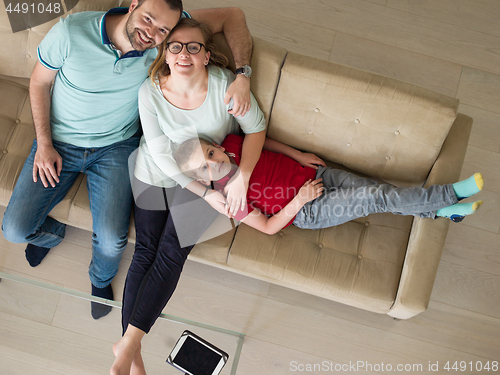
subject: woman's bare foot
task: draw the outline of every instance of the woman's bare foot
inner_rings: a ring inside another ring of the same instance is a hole
[[[138,349],[137,349],[132,362],[131,368],[130,375],[147,375],[141,353],[141,345],[139,345]]]
[[[131,375],[131,369],[134,369],[133,375],[145,374],[144,365],[140,351],[141,349],[141,342],[144,332],[133,326],[129,325],[123,337],[118,342],[113,345],[113,351],[116,358],[110,370],[110,375]],[[144,372],[135,372],[141,370]]]

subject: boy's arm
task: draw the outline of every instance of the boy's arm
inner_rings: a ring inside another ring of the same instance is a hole
[[[287,145],[267,137],[264,144],[264,149],[266,150],[285,155],[293,159],[303,166],[318,169],[317,165],[326,166],[325,162],[321,159],[315,155],[311,153],[304,153]]]
[[[235,63],[237,69],[245,65],[250,65],[252,52],[252,39],[247,27],[244,13],[241,9],[234,7],[228,7],[226,8],[202,9],[189,12],[192,17],[199,22],[207,24],[213,33],[223,32],[233,55]],[[229,87],[226,93],[224,100],[225,104],[229,104],[231,96],[234,102],[233,109],[228,112],[236,116],[243,116],[250,108],[251,103],[250,94],[250,78],[246,78],[243,74],[238,74],[233,82]]]
[[[296,196],[283,208],[276,214],[269,218],[258,210],[256,208],[242,220],[244,223],[258,230],[267,234],[272,235],[276,233],[283,228],[296,216],[299,211],[305,204],[321,195],[324,188],[320,178],[313,181],[309,180],[303,185]]]

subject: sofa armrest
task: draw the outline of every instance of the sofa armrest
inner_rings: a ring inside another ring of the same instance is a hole
[[[415,218],[412,226],[400,282],[395,302],[388,315],[400,319],[408,319],[426,310],[428,306],[449,226],[450,220],[442,218],[435,220]],[[462,114],[458,114],[439,155],[431,170],[425,185],[453,183],[459,179],[467,147],[472,125],[472,119]]]

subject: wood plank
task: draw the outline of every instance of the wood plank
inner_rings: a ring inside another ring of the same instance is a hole
[[[485,183],[484,190],[494,192],[500,194],[500,155],[497,153],[481,149],[473,146],[469,146],[466,153],[464,163],[461,174],[460,179],[467,178],[477,172],[481,172],[483,175]]]
[[[464,360],[478,360],[478,356],[425,342],[359,323],[326,315],[320,312],[298,307],[291,309],[289,304],[258,297],[251,294],[236,291],[232,289],[194,280],[186,277],[181,279],[183,293],[175,293],[166,310],[172,314],[246,333],[250,337],[280,345],[284,343],[289,348],[344,363],[359,360],[358,353],[363,352],[362,360],[377,364],[383,359],[385,363],[424,363],[437,358],[465,358]],[[210,292],[217,289],[217,293]]]
[[[284,17],[311,24],[404,49],[493,73],[500,74],[500,50],[496,47],[500,46],[500,37],[491,35],[420,16],[376,4],[361,1],[339,0],[332,2],[317,0],[306,2],[295,0],[287,2],[286,7],[280,1],[254,0],[250,6],[256,10],[263,10],[278,17]],[[238,6],[249,5],[243,0],[233,0],[234,4]]]
[[[462,103],[496,113],[500,113],[500,108],[498,104],[500,101],[500,75],[490,73],[467,67],[464,67],[461,80],[459,86],[457,96]]]
[[[497,22],[500,18],[500,9],[496,0],[393,0],[388,0],[386,6],[392,8],[433,19],[442,22],[447,23],[493,35],[500,36],[500,29]]]
[[[65,375],[65,374],[56,370],[50,370],[21,361],[8,358],[4,357],[0,353],[0,367],[5,374],[12,375],[24,375],[28,374],[45,375]]]
[[[211,1],[209,6],[204,0],[191,0],[183,2],[186,9],[200,9],[208,7],[218,7],[237,6],[243,10],[245,14],[248,27],[252,36],[274,43],[293,52],[300,53],[308,53],[313,50],[316,57],[328,60],[332,48],[336,32],[328,28],[319,27],[309,23],[294,19],[287,18],[282,16],[278,17],[267,12],[263,12],[262,9],[256,9],[248,3],[236,3],[232,1],[219,0]]]
[[[464,221],[462,224],[454,225],[450,225],[442,256],[442,260],[469,268],[500,276],[500,235],[472,227],[468,225],[468,221]],[[483,214],[479,212],[478,215]]]
[[[332,52],[329,59],[334,62],[365,70],[401,80],[447,95],[455,97],[462,71],[461,65],[402,49],[339,32],[336,37]]]
[[[40,265],[34,268],[30,267],[25,258],[25,251],[26,244],[15,244],[8,242],[2,235],[0,238],[0,247],[2,250],[2,255],[0,259],[0,266],[9,269],[15,270],[23,274],[32,276],[43,280],[46,282],[54,282],[60,285],[65,285],[74,290],[80,290],[84,288],[87,292],[90,291],[90,281],[88,275],[88,266],[90,262],[90,250],[69,243],[65,244],[64,242],[50,251]]]
[[[250,8],[242,6],[247,18],[247,24],[252,35],[270,42],[285,48],[290,51],[302,54],[309,54],[313,52],[314,57],[328,60],[334,43],[336,32],[328,28],[319,27],[308,23],[284,17],[279,17]]]
[[[59,300],[60,294],[51,291],[6,279],[3,279],[0,283],[0,311],[17,316],[32,320],[40,323],[51,324]]]
[[[249,337],[245,341],[242,352],[241,364],[238,367],[238,374],[259,374],[288,375],[295,372],[302,373],[313,373],[318,374],[323,372],[328,373],[347,373],[348,371],[342,371],[342,368],[349,370],[349,363],[343,363],[314,355],[309,354],[296,350],[292,350],[288,348],[253,338]],[[367,371],[361,368],[355,374],[379,374],[382,372]]]
[[[460,102],[459,111],[473,118],[473,124],[471,134],[469,141],[469,145],[489,151],[496,152],[500,152],[500,125],[500,114],[470,106]]]
[[[191,277],[200,280],[228,287],[235,288],[250,293],[266,297],[268,293],[270,285],[269,283],[243,275],[218,268],[194,261],[188,259],[184,267],[182,275],[185,277]]]
[[[486,190],[484,190],[476,195],[463,201],[466,202],[472,202],[483,199],[484,203],[475,214],[466,217],[462,223],[458,224],[459,227],[461,224],[497,234],[500,229],[500,194]],[[500,249],[500,245],[495,245],[500,243],[498,241],[493,247],[493,249]],[[486,180],[489,188],[490,185],[490,181]],[[488,244],[488,242],[484,240],[484,244]],[[451,225],[451,227],[455,227],[457,225]],[[469,241],[472,243],[475,241]],[[472,248],[472,246],[468,245]]]
[[[431,298],[436,301],[488,316],[500,318],[500,276],[472,269],[445,261],[441,260]]]
[[[0,351],[4,357],[24,362],[32,365],[64,374],[85,375],[101,374],[108,373],[113,360],[113,355],[109,344],[98,340],[92,339],[84,335],[80,335],[37,322],[0,312],[0,330],[2,337],[0,344]]]
[[[434,301],[430,303],[428,310],[408,320],[396,321],[386,315],[376,314],[303,293],[298,292],[278,286],[272,286],[270,290],[270,298],[295,306],[306,308],[343,319],[373,327],[392,333],[409,337],[437,345],[443,346],[470,353],[483,357],[494,358],[500,349],[500,320],[495,318],[475,313]],[[490,328],[486,330],[482,329],[486,326]]]

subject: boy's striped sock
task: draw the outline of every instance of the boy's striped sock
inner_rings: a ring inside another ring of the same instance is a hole
[[[474,175],[465,180],[457,182],[452,185],[455,192],[459,200],[469,197],[476,194],[483,189],[484,183],[483,177],[481,173],[475,173]]]
[[[483,203],[483,201],[475,201],[477,202],[465,203],[459,203],[437,210],[436,216],[449,218],[455,222],[460,222],[468,215],[474,214],[477,210]]]

